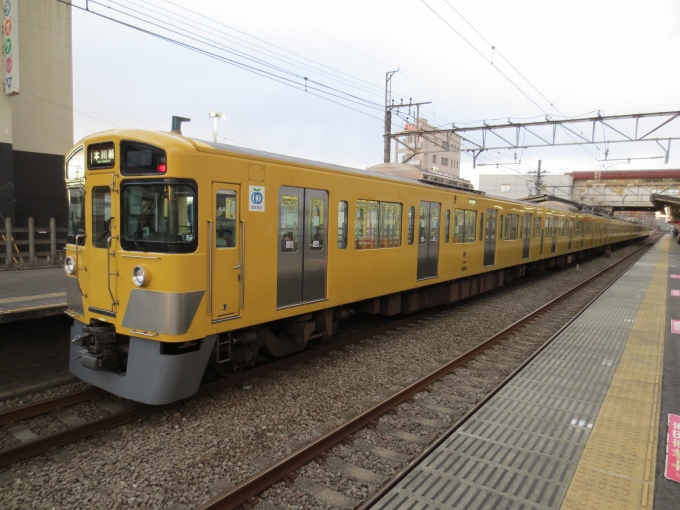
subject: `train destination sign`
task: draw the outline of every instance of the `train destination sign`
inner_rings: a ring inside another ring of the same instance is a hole
[[[92,144],[88,146],[88,168],[92,170],[110,168],[114,166],[115,162],[115,147],[114,142],[103,142],[105,143]]]

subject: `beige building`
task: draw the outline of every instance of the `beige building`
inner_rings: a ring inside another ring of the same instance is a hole
[[[418,135],[415,131],[437,129],[428,123],[427,119],[419,118],[416,124],[405,124],[404,131],[414,131],[414,135],[404,136],[394,141],[394,162],[410,164],[424,170],[433,170],[458,177],[460,176],[460,149],[461,141],[459,136],[448,134],[438,134]]]
[[[26,227],[28,217],[34,217],[37,226],[47,226],[51,217],[57,219],[57,226],[67,226],[67,203],[63,168],[64,156],[73,144],[73,91],[72,66],[71,9],[66,4],[50,0],[2,0],[6,11],[10,11],[13,39],[8,47],[5,37],[4,52],[10,47],[14,61],[11,71],[13,81],[7,82],[10,73],[7,62],[0,73],[3,77],[3,89],[0,95],[0,215],[14,219],[15,226]]]

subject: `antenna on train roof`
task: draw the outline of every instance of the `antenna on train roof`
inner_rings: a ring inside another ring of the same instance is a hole
[[[177,116],[172,116],[172,127],[171,132],[174,133],[182,135],[181,126],[184,121],[185,122],[190,122],[191,120],[190,118],[186,118]]]

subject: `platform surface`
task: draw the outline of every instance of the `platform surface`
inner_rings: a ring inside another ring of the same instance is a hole
[[[385,496],[373,508],[421,510],[442,508],[565,509],[591,509],[680,508],[680,483],[664,480],[666,438],[664,426],[668,413],[680,414],[678,391],[680,348],[673,363],[664,367],[664,346],[669,343],[680,343],[680,334],[670,334],[670,318],[666,318],[667,305],[677,298],[677,319],[680,319],[680,297],[670,297],[670,288],[680,289],[680,280],[669,279],[669,271],[680,273],[680,247],[664,237],[500,391]],[[675,382],[675,387],[662,387],[662,379]],[[669,250],[673,255],[669,265]]]
[[[62,267],[53,268],[9,271],[0,271],[0,323],[33,318],[63,313],[66,309],[66,275]]]

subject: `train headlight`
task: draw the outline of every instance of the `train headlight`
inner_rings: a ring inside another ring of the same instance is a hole
[[[64,266],[65,272],[69,275],[75,274],[74,273],[76,268],[74,259],[70,256],[66,257],[66,258],[64,262]]]
[[[132,275],[132,279],[135,286],[139,287],[143,287],[147,286],[150,280],[150,273],[147,267],[142,265],[138,265],[133,268]]]

